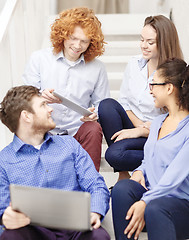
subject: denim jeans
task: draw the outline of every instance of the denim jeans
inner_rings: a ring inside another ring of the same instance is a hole
[[[184,199],[180,199],[173,197],[164,196],[153,200],[148,203],[146,207],[144,216],[146,225],[145,227],[147,231],[148,235],[148,240],[172,240],[185,239],[189,238],[189,201]],[[127,226],[130,220],[125,220],[126,215],[131,205],[140,200],[142,196],[146,191],[140,184],[132,180],[127,179],[119,181],[112,190],[112,208],[114,228],[115,232],[116,240],[124,240],[128,239],[126,235],[123,234],[124,230]],[[134,233],[133,236],[129,239],[134,239]]]
[[[146,141],[145,137],[125,139],[114,143],[114,141],[110,139],[114,133],[123,129],[128,129],[135,128],[127,115],[125,110],[123,108],[116,100],[108,98],[102,101],[99,106],[99,121],[102,127],[103,132],[108,145],[109,146],[105,154],[105,158],[109,164],[113,167],[115,171],[132,171],[140,165],[144,155],[143,152],[143,148]]]

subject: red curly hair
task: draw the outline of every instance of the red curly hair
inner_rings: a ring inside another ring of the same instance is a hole
[[[52,25],[51,28],[51,34],[50,38],[54,49],[53,52],[57,55],[64,47],[63,41],[69,39],[70,35],[72,35],[76,26],[80,26],[83,30],[86,36],[91,40],[89,46],[85,52],[84,53],[84,58],[86,62],[92,61],[95,57],[100,56],[104,53],[104,36],[101,29],[101,23],[95,15],[93,10],[83,7],[78,7],[80,8],[76,8],[68,9],[60,13],[59,16]]]

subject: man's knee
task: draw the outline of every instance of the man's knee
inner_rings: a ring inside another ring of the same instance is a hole
[[[103,240],[101,239],[106,240],[110,240],[110,237],[106,230],[103,228],[101,227],[98,229],[93,230],[92,236],[91,240]]]
[[[106,230],[103,228],[101,227],[97,229],[94,229],[90,232],[86,232],[82,233],[78,239],[79,240],[103,240],[101,239],[106,240],[110,240],[110,237]]]
[[[89,122],[91,121],[87,122],[82,125],[85,130],[85,132],[88,136],[88,134],[93,136],[98,135],[102,136],[102,129],[99,123],[95,121],[93,121]]]
[[[0,237],[0,240],[8,240],[13,239],[17,240],[17,239],[21,240],[25,240],[25,233],[21,227],[20,229],[6,230],[4,231]]]

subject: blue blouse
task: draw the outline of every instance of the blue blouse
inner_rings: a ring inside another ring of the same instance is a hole
[[[146,180],[146,184],[149,190],[143,196],[141,200],[143,200],[147,203],[152,200],[164,196],[173,196],[181,199],[185,199],[189,200],[189,115],[180,122],[175,130],[164,137],[158,140],[158,134],[163,122],[167,116],[167,114],[162,114],[155,119],[152,123],[149,136],[144,148],[144,159],[142,162],[141,166],[136,169],[142,171],[144,175]]]

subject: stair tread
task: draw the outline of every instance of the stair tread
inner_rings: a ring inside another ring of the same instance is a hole
[[[111,80],[117,78],[115,79],[119,78],[120,79],[121,77],[121,80],[123,76],[123,72],[110,72],[106,73],[108,74],[108,79]]]
[[[126,48],[129,47],[130,49],[130,47],[134,48],[138,48],[139,46],[139,40],[137,41],[119,41],[115,40],[117,41],[107,41],[106,48],[113,48],[111,47],[116,48],[124,48],[122,47]]]
[[[112,62],[119,63],[123,63],[128,62],[131,57],[132,56],[108,56],[102,55],[104,56],[100,56],[99,59],[104,62],[107,63],[114,63]]]

